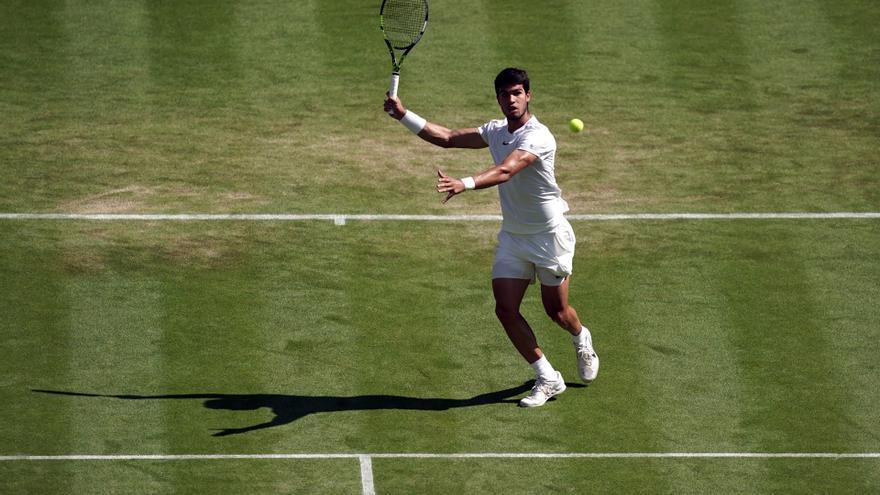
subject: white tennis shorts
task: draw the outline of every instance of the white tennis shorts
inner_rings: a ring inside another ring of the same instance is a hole
[[[534,283],[536,276],[542,285],[559,286],[572,272],[572,265],[576,241],[572,226],[565,219],[552,232],[528,235],[513,234],[502,230],[498,235],[498,240],[492,272],[492,279],[501,278],[528,279]]]

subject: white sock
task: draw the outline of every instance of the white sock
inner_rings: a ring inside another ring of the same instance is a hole
[[[536,377],[555,378],[556,374],[556,371],[544,355],[540,359],[531,364],[536,373]]]
[[[591,343],[591,336],[589,331],[586,327],[582,325],[581,332],[577,335],[572,335],[572,339],[575,344],[584,343]]]

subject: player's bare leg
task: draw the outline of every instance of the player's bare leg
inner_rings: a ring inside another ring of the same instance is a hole
[[[565,391],[566,387],[561,374],[552,367],[539,347],[534,333],[525,319],[520,312],[521,303],[529,284],[529,279],[493,279],[493,291],[496,301],[496,314],[510,340],[518,351],[534,369],[536,374],[535,384],[529,396],[522,399],[518,405],[525,407],[534,407],[541,406],[552,397]]]
[[[579,335],[582,330],[582,325],[574,308],[568,302],[570,277],[567,277],[560,286],[551,286],[541,285],[541,293],[543,305],[548,316],[561,327],[574,336]]]
[[[492,281],[493,288],[496,304],[495,313],[517,351],[531,364],[541,358],[543,354],[537,343],[536,336],[526,320],[520,313],[520,306],[529,284],[530,280],[499,278]]]
[[[568,302],[570,277],[567,277],[560,286],[541,286],[542,300],[546,313],[556,323],[571,334],[576,352],[579,375],[584,382],[588,383],[594,380],[598,374],[599,364],[599,359],[593,348],[590,331],[581,323],[575,310]]]

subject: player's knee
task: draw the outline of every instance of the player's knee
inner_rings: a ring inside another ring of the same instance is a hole
[[[564,308],[562,309],[557,308],[545,307],[545,311],[548,317],[555,322],[558,323],[564,318]]]
[[[495,313],[497,317],[501,322],[512,321],[519,317],[519,312],[517,308],[513,308],[500,304],[496,304],[495,309]]]

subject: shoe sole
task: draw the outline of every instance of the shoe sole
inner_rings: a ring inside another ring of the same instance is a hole
[[[544,405],[549,401],[558,395],[564,392],[567,388],[563,382],[562,388],[554,393],[554,394],[548,397],[543,403],[537,404],[525,404],[521,401],[518,402],[518,407],[529,408],[540,407]]]

